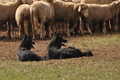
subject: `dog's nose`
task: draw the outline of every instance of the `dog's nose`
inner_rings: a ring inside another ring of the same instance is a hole
[[[63,42],[67,42],[67,40],[63,40]]]
[[[32,42],[32,44],[35,44],[35,42]]]

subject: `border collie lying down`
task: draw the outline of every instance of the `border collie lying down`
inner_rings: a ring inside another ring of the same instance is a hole
[[[59,34],[55,33],[54,34],[52,40],[49,44],[47,48],[48,52],[48,57],[51,59],[59,59],[72,58],[86,56],[93,56],[92,52],[90,51],[85,52],[81,52],[80,50],[73,47],[61,48],[61,46],[66,46],[62,43],[64,42],[65,43],[68,41],[59,36]]]
[[[23,38],[21,43],[18,48],[18,57],[20,61],[34,61],[47,60],[46,58],[42,57],[39,56],[35,54],[31,51],[29,50],[32,48],[34,48],[32,44],[35,44],[35,42],[33,42],[31,37],[26,35],[26,33]]]

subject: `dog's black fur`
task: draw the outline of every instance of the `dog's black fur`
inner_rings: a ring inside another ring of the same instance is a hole
[[[31,48],[35,48],[33,46],[34,43],[35,45],[35,42],[33,42],[31,37],[26,35],[27,34],[25,34],[19,47],[18,48],[18,57],[20,61],[34,61],[47,60],[45,57],[41,57],[35,54],[31,51],[30,50]]]
[[[80,50],[73,47],[61,48],[61,46],[66,46],[62,43],[64,42],[65,43],[68,41],[59,36],[59,34],[55,33],[54,34],[52,40],[49,44],[47,48],[48,50],[48,57],[51,59],[59,59],[72,58],[86,56],[93,56],[92,52],[90,51],[85,52],[81,52]]]

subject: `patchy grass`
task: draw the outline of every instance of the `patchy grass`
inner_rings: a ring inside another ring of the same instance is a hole
[[[75,47],[83,51],[91,50],[93,52],[94,56],[92,57],[85,57],[66,59],[57,60],[53,60],[34,62],[36,61],[30,62],[21,62],[17,60],[17,49],[20,42],[21,41],[13,41],[15,42],[10,41],[8,42],[4,41],[0,41],[0,46],[1,44],[0,51],[1,49],[0,56],[0,80],[119,80],[120,76],[120,52],[120,34],[105,34],[107,35],[102,35],[96,36],[96,35],[76,36],[67,37],[63,36],[68,40],[68,44],[67,42],[66,45]],[[47,52],[46,48],[50,40],[44,40],[46,41],[41,40],[43,41],[35,41],[36,43],[34,47],[36,48],[32,50],[32,51],[38,55],[43,56],[47,54]]]

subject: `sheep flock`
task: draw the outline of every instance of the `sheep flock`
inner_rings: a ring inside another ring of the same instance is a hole
[[[18,38],[21,40],[24,34],[31,35],[33,39],[43,39],[47,37],[51,38],[52,37],[51,35],[56,32],[57,33],[63,34],[64,32],[66,35],[67,36],[71,36],[71,34],[78,33],[84,35],[87,33],[92,34],[99,31],[103,33],[104,34],[111,32],[120,32],[120,9],[119,11],[120,5],[120,0],[4,0],[0,0],[0,26],[5,27],[6,27],[6,38],[9,39],[15,39],[15,28],[17,28],[19,32],[19,34]]]

